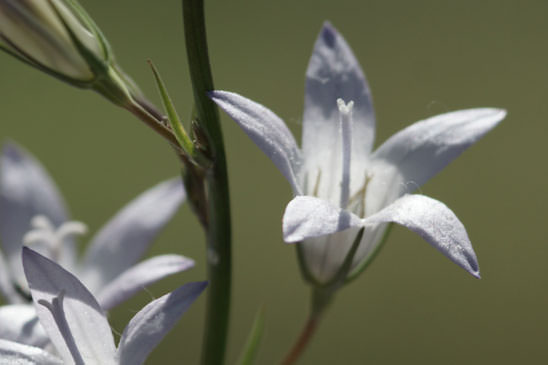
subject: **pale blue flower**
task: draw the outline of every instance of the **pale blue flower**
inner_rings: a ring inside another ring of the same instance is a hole
[[[345,40],[330,24],[326,23],[317,39],[306,75],[306,87],[301,150],[282,120],[271,111],[263,106],[234,93],[223,91],[210,92],[210,97],[229,114],[274,163],[290,183],[295,197],[288,205],[283,218],[283,233],[286,242],[300,242],[301,261],[309,279],[317,283],[328,283],[336,277],[347,257],[359,231],[364,228],[363,236],[355,253],[350,259],[349,275],[354,276],[366,264],[379,245],[389,223],[394,222],[414,231],[458,265],[479,278],[479,269],[476,257],[464,227],[452,211],[442,203],[425,195],[409,195],[498,124],[506,114],[504,110],[488,108],[461,110],[432,117],[416,123],[395,134],[374,151],[375,120],[370,90],[362,70]]]
[[[39,364],[118,365],[141,365],[153,350],[205,288],[208,283],[202,282],[190,283],[149,303],[132,318],[122,334],[117,348],[112,333],[104,312],[97,300],[78,278],[54,262],[26,247],[23,250],[23,265],[38,317],[54,347],[53,352],[7,340],[0,340],[0,357],[4,363]]]
[[[40,328],[19,319],[28,317],[30,295],[21,264],[21,251],[24,242],[62,265],[77,276],[94,293],[103,309],[108,310],[126,300],[144,287],[165,277],[188,269],[194,265],[193,260],[179,255],[168,254],[154,257],[138,263],[159,232],[173,216],[186,197],[180,178],[168,180],[144,192],[115,215],[92,239],[81,258],[77,257],[74,236],[85,232],[85,226],[79,222],[70,221],[64,202],[53,181],[38,161],[13,143],[6,143],[0,157],[0,237],[1,241],[0,262],[0,292],[8,302],[19,306],[0,307],[0,338],[9,339],[18,338],[21,343],[25,333],[29,344],[36,344],[36,333]],[[21,316],[11,316],[15,312],[19,312]]]

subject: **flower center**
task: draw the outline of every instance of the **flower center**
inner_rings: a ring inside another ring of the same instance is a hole
[[[340,207],[344,209],[348,206],[350,194],[350,179],[351,161],[352,139],[352,111],[354,103],[351,101],[346,104],[340,97],[337,101],[339,112],[339,118],[341,139],[342,155],[342,173],[341,184]]]
[[[53,224],[46,216],[38,215],[31,220],[31,229],[23,236],[23,245],[34,245],[40,247],[47,257],[57,262],[60,260],[63,246],[70,237],[87,233],[87,227],[84,223],[77,221],[69,221],[62,224],[56,229]]]

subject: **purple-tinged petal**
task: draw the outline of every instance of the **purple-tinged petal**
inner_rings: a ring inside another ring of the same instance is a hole
[[[43,348],[49,343],[48,337],[40,323],[33,305],[12,305],[0,306],[0,339],[8,340],[32,346]]]
[[[86,364],[114,364],[115,348],[113,336],[105,315],[95,298],[76,277],[57,264],[25,246],[23,250],[23,265],[38,316],[42,325],[62,358],[68,363],[81,361]]]
[[[405,195],[377,213],[370,216],[363,220],[365,226],[383,223],[393,222],[403,226],[413,231],[419,235],[448,258],[474,276],[479,278],[479,268],[476,256],[464,226],[450,209],[440,201],[421,195]]]
[[[95,292],[132,266],[142,257],[162,228],[166,225],[176,212],[180,205],[185,200],[186,195],[180,178],[176,178],[161,183],[149,189],[140,195],[126,206],[101,229],[92,240],[85,254],[83,262],[83,270],[80,274],[81,279],[91,291]]]
[[[101,290],[97,296],[98,301],[103,309],[107,311],[128,299],[142,289],[147,286],[166,277],[186,270],[194,266],[194,261],[188,258],[177,255],[161,255],[144,261],[132,267],[121,274]]]
[[[318,168],[324,169],[326,162],[331,160],[333,153],[340,154],[336,142],[339,135],[339,111],[337,107],[337,99],[343,99],[346,103],[354,101],[352,132],[352,154],[358,164],[370,154],[373,145],[375,132],[375,118],[370,89],[360,66],[348,44],[332,25],[326,22],[323,27],[315,43],[313,52],[306,73],[306,84],[303,125],[302,147],[307,170],[313,172]],[[337,163],[341,160],[336,157]]]
[[[416,189],[436,174],[466,149],[476,142],[499,123],[506,115],[505,110],[489,108],[479,108],[452,112],[432,117],[414,124],[402,130],[391,137],[378,148],[372,156],[373,169],[372,174],[374,179],[379,170],[385,170],[387,164],[395,167],[392,176],[384,176],[385,181],[394,180],[399,180],[400,196]]]
[[[47,352],[40,348],[27,345],[11,341],[3,340],[0,339],[0,364],[25,365],[63,365],[63,361],[59,358]]]
[[[293,136],[283,121],[269,109],[238,94],[224,91],[213,91],[209,93],[210,98],[230,116],[244,131],[263,152],[269,157],[284,176],[290,183],[295,194],[301,194],[301,189],[298,180],[302,156]]]
[[[125,329],[120,340],[118,349],[119,365],[138,365],[143,363],[150,353],[173,327],[179,319],[207,286],[207,282],[193,282],[185,285],[176,290],[153,301],[146,306],[133,317]]]
[[[24,277],[20,256],[23,237],[30,227],[31,219],[37,215],[46,215],[56,226],[64,223],[67,219],[65,204],[53,180],[38,160],[13,142],[9,142],[4,144],[0,158],[0,239],[4,253],[15,278]],[[63,259],[72,260],[74,256],[71,245],[67,244],[64,254],[69,256]]]
[[[289,243],[299,242],[305,239],[323,236],[345,230],[352,227],[357,227],[362,225],[360,218],[351,212],[337,208],[325,200],[309,196],[296,196],[287,206],[283,218],[283,232],[284,240]]]

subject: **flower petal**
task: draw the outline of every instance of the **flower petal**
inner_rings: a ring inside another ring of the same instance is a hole
[[[357,227],[362,225],[361,219],[353,213],[336,207],[325,200],[309,196],[296,196],[287,206],[283,218],[283,232],[284,240],[289,243],[299,242],[305,239],[323,236],[345,230],[352,227]]]
[[[476,256],[464,226],[450,209],[441,202],[423,195],[405,195],[377,213],[363,220],[364,225],[374,225],[392,222],[399,224],[417,233],[430,244],[451,260],[474,276],[479,278],[479,268]]]
[[[142,257],[159,232],[170,220],[186,197],[180,178],[176,178],[161,183],[144,192],[127,205],[96,234],[85,253],[81,276],[82,280],[92,292],[97,293],[98,289],[104,286],[130,267]]]
[[[0,339],[8,340],[32,346],[43,348],[49,343],[49,339],[40,323],[33,305],[10,305],[0,306],[0,334]]]
[[[103,309],[107,311],[128,299],[146,286],[151,284],[168,276],[188,269],[194,266],[194,261],[188,258],[177,255],[161,255],[144,261],[132,267],[121,274],[101,290],[97,296],[98,301]]]
[[[12,141],[4,144],[0,158],[0,239],[4,253],[15,278],[24,277],[21,261],[21,256],[22,239],[29,229],[31,219],[37,215],[45,215],[57,226],[68,220],[64,202],[55,184],[40,162]],[[71,255],[67,259],[73,259],[72,245],[67,244],[65,254]]]
[[[283,220],[284,241],[289,242],[298,242],[307,239],[336,233],[354,227],[365,226],[366,230],[377,230],[381,224],[393,222],[401,225],[417,233],[451,260],[474,276],[479,278],[479,268],[476,256],[464,227],[452,211],[439,201],[422,195],[405,195],[378,212],[362,220],[354,214],[336,207],[324,200],[306,196],[300,196],[293,199],[287,206]],[[356,259],[363,259],[363,254],[359,252]],[[341,244],[341,249],[347,249],[347,245]],[[366,247],[370,253],[375,247]]]
[[[356,215],[346,210],[341,209],[322,199],[308,196],[298,196],[291,201],[286,208],[283,220],[283,228],[284,240],[289,243],[300,242],[300,248],[307,272],[319,283],[328,283],[340,269],[359,232],[359,228],[363,226],[362,220]],[[357,265],[366,253],[371,252],[371,247],[378,243],[378,233],[384,231],[383,225],[365,230],[355,256],[353,266]]]
[[[330,160],[332,153],[341,150],[336,147],[336,138],[339,134],[339,112],[336,99],[340,98],[347,102],[353,101],[352,150],[353,159],[358,163],[360,158],[368,156],[373,146],[375,131],[375,118],[370,89],[363,72],[350,47],[344,39],[331,24],[326,21],[315,43],[313,52],[306,73],[306,86],[304,110],[302,144],[304,157],[308,171],[312,171]]]
[[[499,123],[506,115],[505,110],[489,108],[479,108],[452,112],[432,117],[414,124],[402,130],[391,137],[378,148],[372,156],[373,166],[373,180],[376,174],[375,166],[379,166],[377,171],[386,169],[385,163],[395,166],[392,176],[383,176],[384,181],[389,181],[395,178],[393,174],[399,174],[400,196],[417,188],[423,184],[459,155],[467,148],[476,142]]]
[[[270,110],[263,106],[237,94],[231,92],[221,91],[213,91],[209,93],[210,98],[218,104],[244,131],[253,141],[274,163],[291,185],[295,194],[300,194],[301,189],[298,179],[301,161],[301,153],[297,145],[293,136],[283,121],[275,114]]]
[[[61,356],[68,363],[73,363],[77,353],[84,364],[114,364],[115,348],[113,336],[105,315],[94,297],[76,277],[52,261],[42,256],[29,248],[23,247],[23,264],[37,313],[42,325]],[[53,303],[62,296],[62,310],[56,312],[61,318],[54,316],[44,303]]]
[[[118,349],[119,365],[135,365],[142,364],[146,359],[150,353],[173,327],[179,319],[207,286],[207,282],[193,282],[185,285],[176,290],[153,301],[146,306],[133,317],[125,329],[121,337]]]
[[[8,272],[9,267],[1,251],[0,252],[0,292],[5,299],[8,303],[15,304],[25,302],[21,295],[17,293],[12,282],[12,278],[9,271]]]
[[[3,340],[0,339],[0,363],[3,364],[32,365],[62,365],[64,362],[60,359],[40,348],[26,345],[11,341]]]

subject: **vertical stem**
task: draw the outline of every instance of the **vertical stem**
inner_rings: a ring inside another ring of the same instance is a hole
[[[228,184],[224,146],[217,108],[207,96],[207,92],[213,90],[213,84],[208,55],[205,25],[203,0],[183,0],[183,14],[185,37],[188,60],[199,124],[208,137],[208,148],[213,160],[211,168],[206,172],[205,181],[208,201],[207,256],[209,286],[206,311],[205,335],[202,351],[202,364],[212,365],[223,364],[225,355],[228,330],[231,284],[231,226]]]

